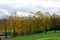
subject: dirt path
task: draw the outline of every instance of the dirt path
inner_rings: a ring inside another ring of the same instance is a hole
[[[7,39],[3,39],[3,38],[0,40],[9,40]]]

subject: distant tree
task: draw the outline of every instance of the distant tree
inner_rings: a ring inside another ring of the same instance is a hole
[[[5,28],[4,26],[5,30],[5,38],[7,38],[7,26],[6,22],[7,24],[7,19],[4,19],[4,22],[5,26],[4,24]]]
[[[52,14],[52,23],[53,25],[52,26],[56,34],[56,29],[57,25],[56,24],[57,20],[57,16],[54,12],[54,14]]]
[[[47,12],[45,14],[45,20],[44,18],[45,22],[44,26],[45,24],[45,32],[46,34],[49,29],[50,29],[51,25],[50,14],[51,13]]]
[[[35,13],[37,20],[36,18],[37,24],[36,23],[37,27],[37,31],[39,34],[40,29],[39,29],[42,25],[41,26],[42,23],[41,22],[43,17],[43,13],[40,12],[42,11],[38,11]]]

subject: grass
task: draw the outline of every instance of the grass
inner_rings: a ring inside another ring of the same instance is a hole
[[[45,34],[45,33],[34,34],[26,36],[22,36],[9,39],[12,40],[60,40],[60,33],[59,32],[57,33],[49,33]]]
[[[49,38],[42,38],[36,40],[60,40],[60,37],[53,37]]]

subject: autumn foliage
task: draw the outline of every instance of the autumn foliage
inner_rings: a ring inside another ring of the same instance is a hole
[[[0,19],[0,34],[3,34],[7,32],[12,32],[13,34],[13,36],[28,35],[36,33],[39,33],[44,32],[42,33],[47,33],[47,31],[54,30],[55,33],[57,29],[58,31],[60,28],[60,15],[54,14],[50,15],[50,13],[49,12],[43,13],[42,13],[39,11],[35,13],[34,12],[32,17],[32,15],[26,16],[22,17],[24,16],[20,17],[19,17],[14,14],[14,16],[12,15],[8,17],[10,18],[6,19]],[[31,14],[32,14],[32,13],[31,12]]]

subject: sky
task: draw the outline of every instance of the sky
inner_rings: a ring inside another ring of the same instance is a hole
[[[0,0],[0,16],[3,15],[7,14],[8,16],[10,13],[14,13],[16,10],[18,14],[19,11],[21,14],[24,13],[34,12],[40,10],[43,12],[48,12],[46,11],[51,12],[56,12],[60,13],[59,9],[60,11],[60,0]],[[3,12],[3,10],[4,10],[4,11]],[[7,12],[7,13],[6,14],[6,12]],[[2,13],[2,14],[1,15],[1,13]]]
[[[37,6],[50,7],[60,7],[60,0],[0,0],[0,5],[4,4],[11,5],[15,7],[25,6],[23,7],[30,5],[31,7],[33,6],[34,8],[34,5]],[[31,5],[32,3],[32,6]]]

